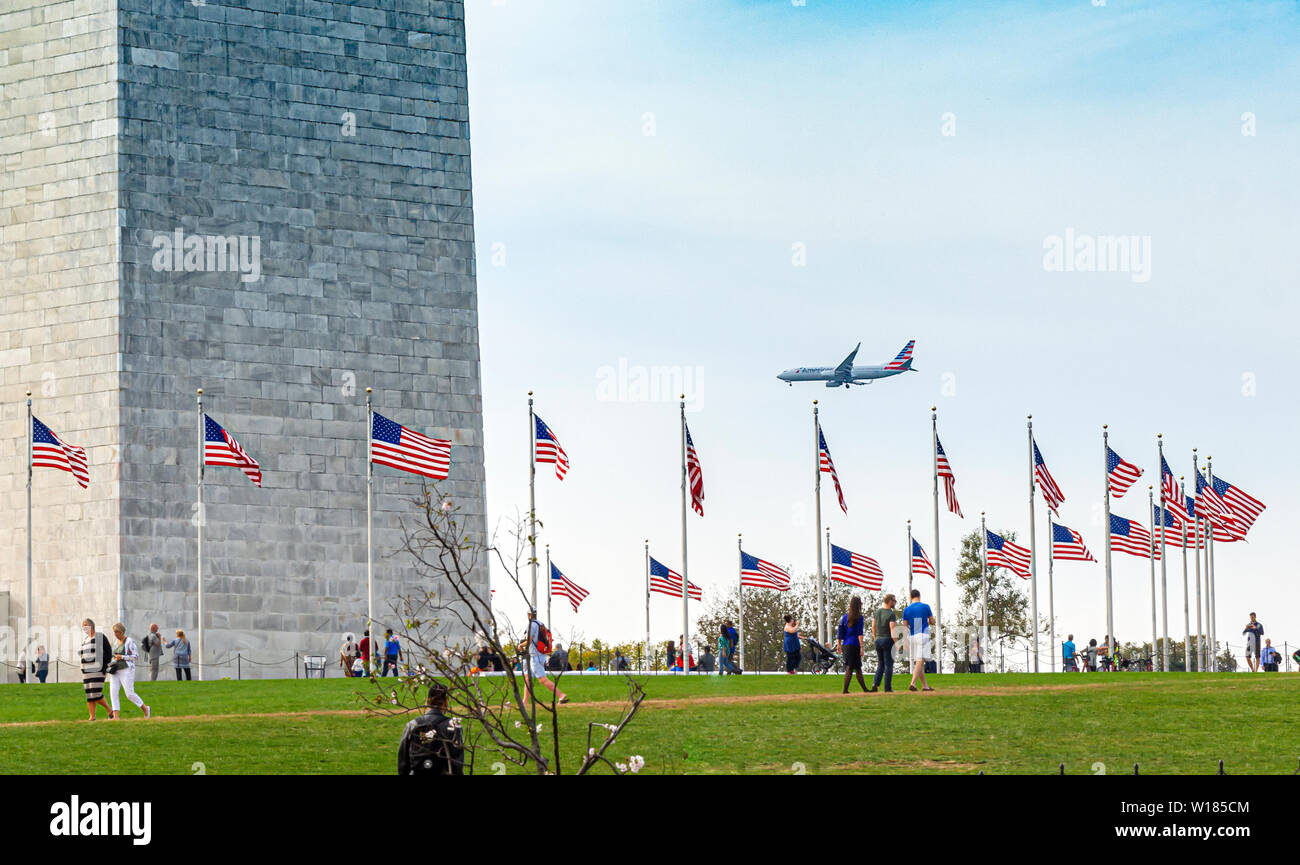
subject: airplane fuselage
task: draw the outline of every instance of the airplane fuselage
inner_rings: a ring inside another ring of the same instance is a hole
[[[789,383],[813,381],[833,381],[836,377],[836,369],[832,367],[802,367],[789,369],[776,376],[781,380]],[[852,366],[851,381],[869,381],[893,376],[908,371],[903,369],[893,370],[887,370],[882,366]]]

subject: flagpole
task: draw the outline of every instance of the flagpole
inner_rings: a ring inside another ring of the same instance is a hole
[[[1210,639],[1210,648],[1211,656],[1210,671],[1218,672],[1217,644],[1217,576],[1215,572],[1213,522],[1211,522],[1207,536],[1207,574],[1209,618],[1207,623]],[[1207,479],[1212,492],[1213,488],[1212,457],[1207,455]]]
[[[936,669],[938,673],[943,673],[944,655],[943,630],[941,595],[941,551],[940,547],[938,471],[937,406],[932,406],[933,506],[934,544],[932,551],[935,572],[936,612],[936,621],[934,639],[936,647]]]
[[[1049,602],[1049,638],[1050,644],[1049,651],[1050,669],[1052,673],[1057,672],[1055,663],[1057,648],[1055,633],[1054,604],[1054,531],[1051,511],[1049,506],[1046,512],[1049,541],[1048,550],[1048,580]]]
[[[813,400],[815,475],[815,517],[816,523],[814,539],[817,550],[817,570],[816,574],[818,614],[817,630],[819,640],[824,646],[827,639],[827,605],[823,593],[822,521],[821,516],[821,436],[818,415],[818,400]]]
[[[372,666],[375,654],[376,629],[374,625],[373,592],[373,434],[374,427],[372,399],[372,387],[366,387],[367,428],[366,434],[367,442],[366,514],[367,518],[366,528],[367,554],[366,570],[367,578],[367,626],[365,630],[369,633],[369,653]]]
[[[1108,425],[1103,423],[1103,445],[1104,491],[1104,523],[1105,545],[1105,602],[1108,638],[1111,644],[1115,642],[1113,621],[1112,582],[1112,557],[1110,507],[1110,482],[1108,434]]]
[[[644,671],[649,672],[651,667],[650,662],[650,566],[649,543],[648,539],[645,539],[645,566],[646,592],[645,596],[646,604],[646,623],[644,659]]]
[[[1034,443],[1032,429],[1032,415],[1027,415],[1027,422],[1029,470],[1029,526],[1031,585],[1031,605],[1033,644],[1033,672],[1039,672],[1039,632],[1037,588],[1035,510]]]
[[[203,490],[205,457],[204,450],[205,430],[202,388],[196,390],[197,408],[197,448],[198,454],[197,519],[196,578],[197,588],[197,644],[196,651],[198,671],[197,676],[201,682],[204,678],[204,622],[203,559],[202,548],[204,520]]]
[[[826,607],[826,639],[830,640],[834,632],[830,622],[831,615],[829,594],[831,586],[830,573],[832,567],[831,538],[831,534],[829,526],[825,530],[825,552],[827,564],[827,575],[826,586],[827,590]],[[824,641],[822,645],[828,645]]]
[[[530,598],[530,608],[536,615],[537,605],[537,575],[536,536],[535,485],[536,466],[535,455],[536,425],[534,411],[533,391],[529,390],[528,395],[529,425],[529,495],[530,499],[529,520],[530,562],[531,583]]]
[[[988,631],[987,587],[988,579],[987,544],[988,535],[986,527],[985,512],[981,511],[981,536],[982,558],[981,587],[982,610],[981,625],[981,637],[980,650],[982,655],[987,645]]]
[[[911,525],[911,520],[907,519],[907,535],[908,539],[907,544],[908,580],[908,596],[910,602],[910,594],[913,589],[913,578],[914,574],[913,563],[913,543]]]
[[[1152,670],[1158,669],[1157,658],[1158,649],[1157,628],[1157,610],[1158,604],[1155,574],[1155,566],[1156,548],[1155,544],[1154,499],[1153,486],[1148,484],[1148,493],[1149,503],[1148,512],[1150,529],[1149,534],[1149,549],[1150,571],[1152,642],[1151,655]]]
[[[1158,434],[1158,447],[1160,462],[1161,485],[1160,510],[1160,543],[1162,619],[1162,629],[1164,641],[1162,656],[1162,668],[1164,672],[1170,672],[1170,662],[1167,572],[1166,523],[1168,513],[1163,479],[1164,467],[1162,434]]]
[[[29,674],[30,666],[34,659],[31,643],[31,635],[33,614],[32,525],[33,435],[32,393],[29,389],[26,393],[27,417],[27,458],[26,503],[27,528],[26,535],[26,614],[24,644],[24,657],[22,670],[23,680],[30,684],[37,682],[35,675]]]
[[[1203,629],[1202,613],[1203,609],[1201,570],[1201,529],[1202,521],[1199,514],[1200,509],[1194,505],[1196,515],[1194,521],[1195,588],[1196,589],[1197,625],[1197,668],[1199,672],[1204,672],[1206,667],[1205,644]],[[1197,449],[1193,448],[1193,456],[1194,476],[1199,476]],[[1195,480],[1193,486],[1195,491]]]
[[[684,676],[689,673],[690,645],[689,620],[689,572],[687,558],[687,502],[689,490],[689,480],[686,457],[687,449],[687,428],[686,424],[684,394],[682,394],[680,404],[681,445],[682,545],[682,630],[680,650],[682,654],[682,669]]]
[[[738,566],[741,572],[739,576],[738,603],[738,617],[740,638],[739,653],[741,670],[746,669],[745,653],[744,648],[745,638],[743,592],[744,585],[743,580],[743,565],[742,536],[738,532]]]
[[[1190,629],[1188,568],[1186,542],[1187,538],[1186,523],[1181,523],[1181,537],[1183,576],[1183,607],[1185,632],[1184,651],[1184,658],[1185,672],[1192,672],[1192,649]],[[1179,476],[1179,504],[1185,507],[1185,500],[1184,477]]]
[[[552,589],[551,568],[549,550],[549,542],[545,547],[546,564],[544,577],[546,581],[547,590],[546,594],[547,602],[547,625],[553,627],[552,610]]]

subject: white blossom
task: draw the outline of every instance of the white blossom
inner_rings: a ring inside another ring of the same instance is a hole
[[[644,767],[645,762],[642,756],[638,755],[632,755],[629,760],[629,767],[632,773],[637,773]]]
[[[620,773],[625,773],[629,770],[627,764],[619,762],[616,762],[615,765],[616,770]]]

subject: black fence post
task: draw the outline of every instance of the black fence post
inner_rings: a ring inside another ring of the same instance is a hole
[[[295,651],[294,659],[295,667],[295,679],[299,678],[298,652]]]
[[[237,652],[237,681],[242,681],[242,655]]]
[[[1060,763],[1059,766],[1059,775],[1065,775],[1065,768],[1064,763]]]

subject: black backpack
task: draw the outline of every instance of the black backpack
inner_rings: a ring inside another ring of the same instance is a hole
[[[457,730],[453,726],[451,718],[441,716],[436,721],[426,716],[418,719],[408,739],[407,754],[412,773],[418,775],[449,775],[462,774],[463,760],[463,751]]]

